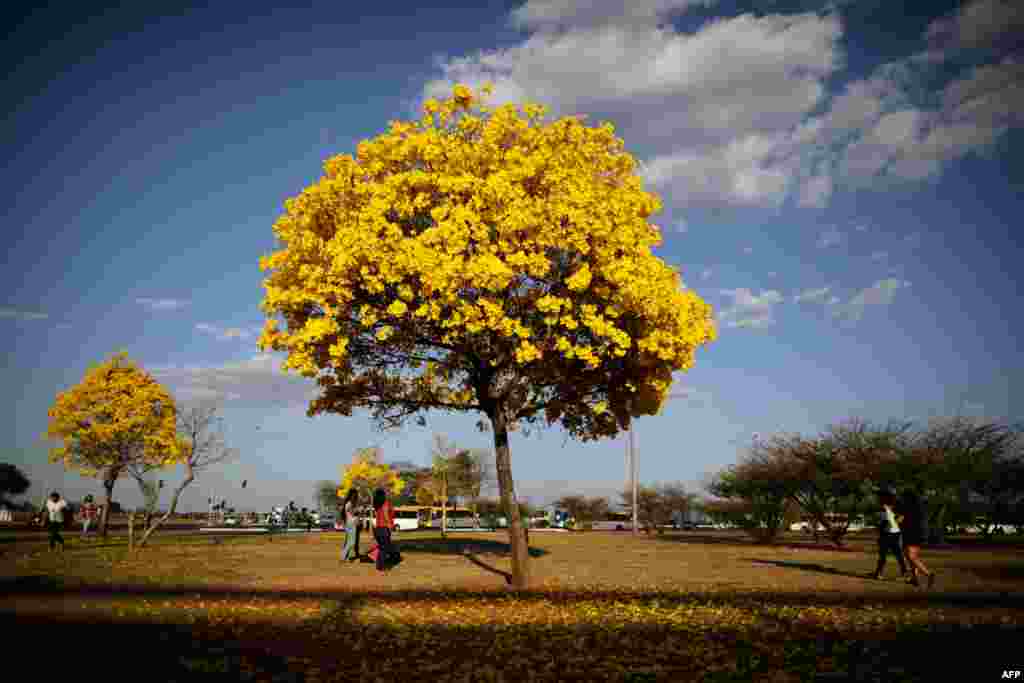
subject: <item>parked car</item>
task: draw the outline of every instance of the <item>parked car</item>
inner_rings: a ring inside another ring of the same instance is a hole
[[[326,512],[314,513],[314,521],[317,526],[322,529],[332,529],[337,527],[337,514],[327,511]]]

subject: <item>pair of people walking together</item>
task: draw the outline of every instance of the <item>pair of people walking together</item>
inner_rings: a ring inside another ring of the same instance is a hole
[[[919,575],[923,574],[927,579],[927,584],[930,589],[934,584],[935,576],[921,560],[919,554],[926,535],[926,515],[923,504],[917,494],[910,490],[905,493],[902,501],[897,502],[895,492],[890,489],[882,489],[878,496],[881,506],[879,525],[879,556],[875,571],[871,576],[875,579],[880,579],[889,554],[895,555],[903,577],[907,575],[907,565],[910,564],[910,578],[908,582],[912,585],[920,585]]]
[[[374,537],[377,545],[367,556],[375,559],[377,571],[384,571],[391,568],[401,562],[401,555],[390,540],[394,521],[394,513],[392,505],[383,489],[378,488],[374,493],[373,502],[375,513]],[[342,553],[342,561],[356,561],[361,559],[359,552],[359,537],[362,525],[358,517],[358,493],[353,487],[344,498],[343,509],[346,537]]]

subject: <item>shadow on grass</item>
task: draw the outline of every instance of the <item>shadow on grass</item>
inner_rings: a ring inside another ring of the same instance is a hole
[[[393,539],[393,542],[400,552],[452,555],[465,555],[469,554],[477,556],[490,555],[509,556],[512,550],[508,543],[488,539],[456,538]],[[530,547],[528,551],[530,557],[536,558],[549,554],[545,549]]]
[[[730,545],[740,547],[757,547],[798,549],[839,552],[863,552],[862,548],[847,545],[839,546],[824,542],[820,543],[793,541],[781,539],[771,543],[760,543],[751,538],[738,535],[729,537],[686,533],[685,532],[651,537],[660,541],[688,544],[713,544]]]
[[[809,563],[801,562],[769,560],[745,558],[746,561],[757,564],[771,565],[784,568],[790,568],[819,573],[857,578],[868,580],[869,578],[866,572],[859,573],[840,570],[817,563]]]
[[[798,673],[799,680],[817,680],[815,674],[839,674],[833,680],[929,680],[949,664],[933,655],[937,651],[970,652],[977,680],[996,680],[995,666],[1006,666],[1006,649],[1020,638],[1022,629],[974,625],[970,630],[954,623],[941,630],[900,632],[898,648],[886,642],[897,634],[826,634],[812,625],[784,622],[771,632],[745,630],[725,623],[695,633],[692,624],[675,627],[637,622],[604,629],[599,623],[494,626],[459,624],[459,604],[495,594],[491,592],[382,591],[309,593],[280,591],[215,591],[197,586],[179,592],[210,599],[242,595],[262,598],[317,597],[335,600],[327,614],[305,624],[222,626],[201,620],[188,624],[155,624],[142,618],[116,619],[65,613],[56,618],[11,613],[0,606],[0,627],[8,636],[5,643],[14,652],[45,640],[61,644],[61,656],[46,664],[50,677],[77,670],[101,652],[146,651],[147,666],[165,681],[189,681],[194,679],[297,681],[313,680],[311,667],[337,674],[359,672],[359,678],[392,677],[399,671],[419,672],[433,681],[480,679],[480,666],[500,670],[508,680],[591,680],[614,674],[616,680],[685,680],[740,681],[767,679],[772,671],[784,669]],[[588,609],[603,601],[657,601],[659,607],[685,602],[748,607],[781,601],[788,606],[823,603],[818,595],[736,594],[728,593],[657,596],[643,593],[605,592],[556,593],[525,591],[517,599],[559,603],[585,602]],[[401,624],[364,624],[356,613],[360,607],[411,603],[451,605],[447,623],[417,625],[412,640]],[[109,658],[107,673],[138,674],[125,657]],[[139,591],[148,599],[168,598],[177,591]],[[710,674],[708,669],[736,664],[731,673]],[[40,584],[21,583],[21,591],[39,590]]]

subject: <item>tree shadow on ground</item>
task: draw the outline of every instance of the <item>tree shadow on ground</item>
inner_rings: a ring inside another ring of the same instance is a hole
[[[713,544],[730,545],[740,547],[767,547],[823,551],[840,552],[861,552],[863,549],[853,546],[836,546],[830,543],[823,542],[819,544],[811,542],[790,541],[785,539],[781,539],[771,543],[760,543],[749,537],[737,536],[728,537],[696,534],[674,534],[650,537],[660,541],[687,544]]]
[[[449,555],[499,556],[510,556],[511,550],[510,544],[496,540],[464,538],[450,538],[400,539],[393,539],[393,543],[401,553],[419,553]],[[550,554],[545,549],[530,547],[528,551],[530,557],[535,558]]]
[[[746,561],[757,564],[771,565],[784,568],[790,568],[819,573],[841,576],[846,576],[854,578],[869,579],[868,572],[863,572],[859,573],[855,572],[844,571],[816,563],[756,559],[748,558],[744,558]]]
[[[527,623],[500,626],[459,623],[459,607],[494,592],[385,591],[308,593],[281,591],[214,591],[200,585],[180,592],[213,599],[229,595],[284,599],[301,596],[333,599],[336,603],[321,618],[301,624],[251,624],[239,629],[204,621],[176,624],[155,624],[142,618],[116,619],[65,613],[56,618],[16,614],[0,606],[0,627],[8,636],[5,643],[14,653],[45,641],[61,644],[61,656],[46,664],[48,677],[80,672],[81,663],[115,646],[118,652],[146,651],[146,662],[164,681],[219,680],[265,680],[291,683],[359,672],[359,678],[392,678],[405,667],[435,681],[487,678],[480,668],[500,669],[508,680],[594,680],[616,672],[616,680],[699,680],[708,676],[708,667],[734,667],[733,675],[713,680],[763,680],[781,668],[799,673],[798,680],[815,680],[815,674],[838,674],[830,680],[928,680],[949,665],[935,651],[970,651],[979,680],[995,679],[985,667],[1005,664],[1005,651],[1021,634],[1022,629],[974,625],[970,630],[952,622],[946,630],[900,632],[899,648],[871,633],[830,634],[811,625],[787,621],[771,632],[750,631],[725,623],[694,633],[694,624],[674,625],[633,623],[603,629],[599,623],[534,625]],[[782,599],[786,605],[823,604],[817,595],[705,593],[667,597],[645,593],[605,592],[552,593],[528,591],[517,594],[517,599],[561,603],[584,602],[589,609],[602,602],[657,601],[659,606],[685,601],[750,607]],[[433,603],[451,606],[447,623],[417,625],[412,640],[403,624],[367,623],[360,618],[359,608],[419,602],[427,609]],[[120,656],[107,660],[107,673],[115,680],[137,674],[137,665]],[[148,599],[165,598],[176,591],[152,590],[141,593]],[[64,591],[67,601],[77,595]]]

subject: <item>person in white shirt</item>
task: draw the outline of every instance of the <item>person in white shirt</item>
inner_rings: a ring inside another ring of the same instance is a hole
[[[62,552],[64,549],[64,540],[61,535],[60,531],[64,524],[64,512],[67,507],[67,503],[58,492],[53,491],[46,503],[47,527],[49,534],[49,548],[52,552],[58,544]]]
[[[359,522],[357,514],[358,502],[358,491],[353,487],[348,491],[343,503],[343,510],[345,529],[345,541],[341,556],[342,561],[355,561],[359,559]]]
[[[879,554],[876,568],[871,577],[875,579],[880,579],[889,553],[895,555],[900,567],[902,576],[906,575],[907,569],[904,557],[901,539],[901,531],[896,516],[895,510],[896,498],[894,492],[883,488],[879,494],[879,500],[881,507],[879,518]]]

